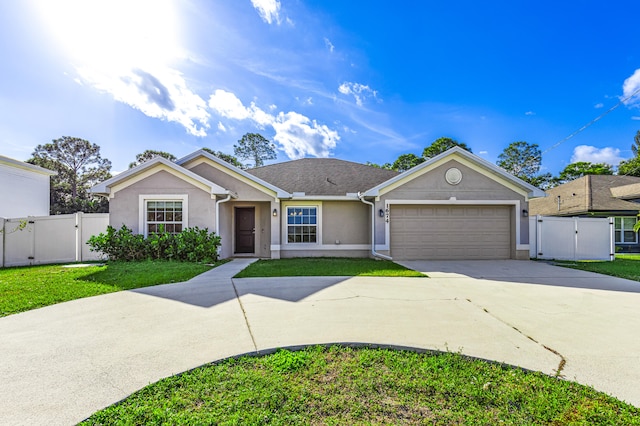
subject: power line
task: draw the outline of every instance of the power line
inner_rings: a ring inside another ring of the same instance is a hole
[[[606,111],[602,114],[580,128],[571,134],[550,147],[542,153],[543,155],[551,150],[556,148],[563,143],[567,141],[587,128],[598,121],[605,116],[636,95],[640,93],[640,87],[632,93],[632,94],[621,100],[615,105]]]

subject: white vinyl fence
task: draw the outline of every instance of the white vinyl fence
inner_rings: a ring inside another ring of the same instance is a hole
[[[615,256],[614,223],[612,218],[553,217],[549,216],[537,216],[529,218],[530,257],[541,259],[574,260],[614,260]]]
[[[106,232],[109,221],[109,213],[78,213],[74,214],[5,219],[0,217],[0,267],[3,267],[98,260],[101,258],[98,252],[91,252],[86,242],[93,235]],[[21,224],[25,225],[22,229]]]

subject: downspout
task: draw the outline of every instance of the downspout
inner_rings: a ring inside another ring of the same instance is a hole
[[[360,201],[371,206],[371,236],[372,240],[371,245],[371,254],[376,257],[386,260],[393,260],[390,256],[383,255],[375,251],[375,206],[373,202],[366,201],[363,195],[358,191],[358,197]]]
[[[216,226],[216,231],[215,231],[218,236],[220,236],[220,204],[227,202],[232,198],[231,193],[228,193],[225,199],[217,200],[215,204]],[[221,254],[222,246],[219,246],[218,257],[221,257]]]

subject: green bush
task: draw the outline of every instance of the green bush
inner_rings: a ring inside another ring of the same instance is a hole
[[[141,234],[135,234],[125,225],[118,229],[108,225],[107,231],[96,236],[92,236],[88,241],[91,251],[100,252],[107,256],[110,260],[127,261],[146,260],[169,260],[195,262],[205,262],[210,263],[218,260],[218,248],[220,244],[220,237],[206,229],[196,227],[184,229],[181,233],[175,234],[167,233],[161,228],[160,232],[151,234],[145,239]]]

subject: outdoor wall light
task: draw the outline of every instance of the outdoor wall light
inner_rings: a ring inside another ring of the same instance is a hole
[[[522,212],[523,217],[528,217],[529,215],[529,213],[527,209],[523,209]]]
[[[275,217],[277,217],[278,211],[277,213],[277,209],[273,209],[272,215]]]
[[[380,217],[384,217],[385,215],[385,213],[383,209],[379,209],[379,215]]]

